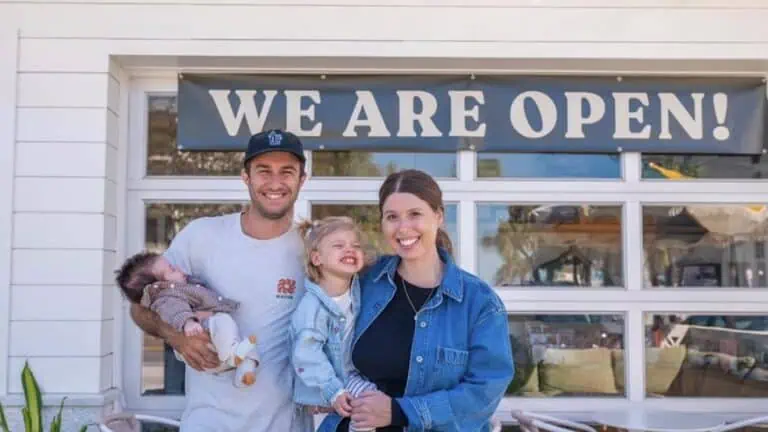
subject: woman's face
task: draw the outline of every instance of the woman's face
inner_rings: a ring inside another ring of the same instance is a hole
[[[387,197],[382,207],[382,232],[386,240],[397,254],[404,259],[415,259],[435,251],[437,232],[443,221],[443,215],[441,211],[433,211],[429,204],[413,194],[397,192]]]

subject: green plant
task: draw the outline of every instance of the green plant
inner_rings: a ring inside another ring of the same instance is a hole
[[[22,413],[26,432],[43,432],[42,397],[41,391],[33,372],[26,361],[23,370],[22,368],[21,378],[25,399],[25,405],[22,409]],[[50,425],[50,432],[61,432],[62,414],[65,398],[62,399],[58,412],[54,417]],[[4,432],[10,432],[9,428],[2,404],[0,402],[0,430]],[[85,432],[88,426],[83,426],[79,432]]]

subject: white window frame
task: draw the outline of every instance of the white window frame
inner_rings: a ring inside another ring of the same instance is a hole
[[[512,409],[518,409],[567,413],[577,419],[588,419],[589,412],[641,404],[651,407],[692,411],[737,413],[765,411],[766,398],[668,398],[646,399],[644,392],[644,313],[672,313],[685,312],[731,314],[765,314],[768,309],[768,289],[719,288],[715,289],[651,289],[642,286],[643,264],[641,212],[643,205],[695,203],[768,203],[768,188],[764,181],[744,180],[703,180],[685,181],[641,180],[641,156],[637,153],[621,154],[621,177],[617,179],[540,179],[500,178],[476,179],[476,159],[474,151],[460,151],[457,155],[457,178],[438,178],[445,201],[458,204],[458,229],[461,248],[458,260],[463,268],[471,272],[476,270],[476,203],[546,204],[557,203],[601,204],[621,205],[622,211],[623,288],[529,288],[501,287],[497,289],[510,314],[543,313],[606,313],[623,315],[625,320],[626,372],[627,393],[624,397],[552,398],[507,397],[499,408],[501,419]],[[248,196],[239,177],[145,177],[147,94],[175,94],[177,83],[175,74],[134,79],[131,90],[128,161],[126,251],[121,255],[126,256],[142,249],[145,217],[144,207],[147,202],[205,202],[220,203],[247,202]],[[138,412],[179,414],[183,407],[183,396],[141,396],[141,332],[130,319],[128,309],[123,307],[124,336],[123,381],[127,409]],[[297,217],[308,216],[311,203],[357,202],[367,204],[376,202],[380,178],[310,178],[301,191],[296,205]]]

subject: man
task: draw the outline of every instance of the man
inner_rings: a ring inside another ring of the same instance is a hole
[[[241,176],[249,192],[251,205],[242,213],[195,219],[178,233],[165,254],[172,264],[188,274],[194,275],[223,295],[241,302],[241,307],[232,315],[244,335],[256,334],[261,362],[254,386],[243,388],[233,386],[231,372],[216,376],[203,370],[218,367],[218,357],[208,348],[209,336],[185,337],[163,322],[152,312],[140,306],[132,306],[131,315],[138,326],[148,333],[164,339],[182,356],[189,367],[186,372],[186,406],[181,420],[183,431],[304,432],[312,430],[311,417],[292,403],[293,373],[290,363],[290,345],[289,332],[291,315],[303,294],[303,242],[293,225],[295,200],[306,178],[303,148],[299,139],[291,133],[278,130],[270,130],[253,135],[249,141]]]

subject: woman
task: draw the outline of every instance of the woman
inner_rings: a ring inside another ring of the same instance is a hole
[[[405,170],[389,176],[379,190],[382,234],[396,254],[381,258],[361,276],[361,308],[353,339],[352,360],[357,369],[381,391],[364,393],[352,402],[352,419],[356,429],[374,428],[378,431],[489,431],[491,418],[514,374],[506,311],[500,299],[486,283],[456,266],[452,258],[450,240],[441,227],[445,215],[441,189],[430,176],[418,170]],[[326,417],[318,430],[347,432],[350,420],[333,414]]]

